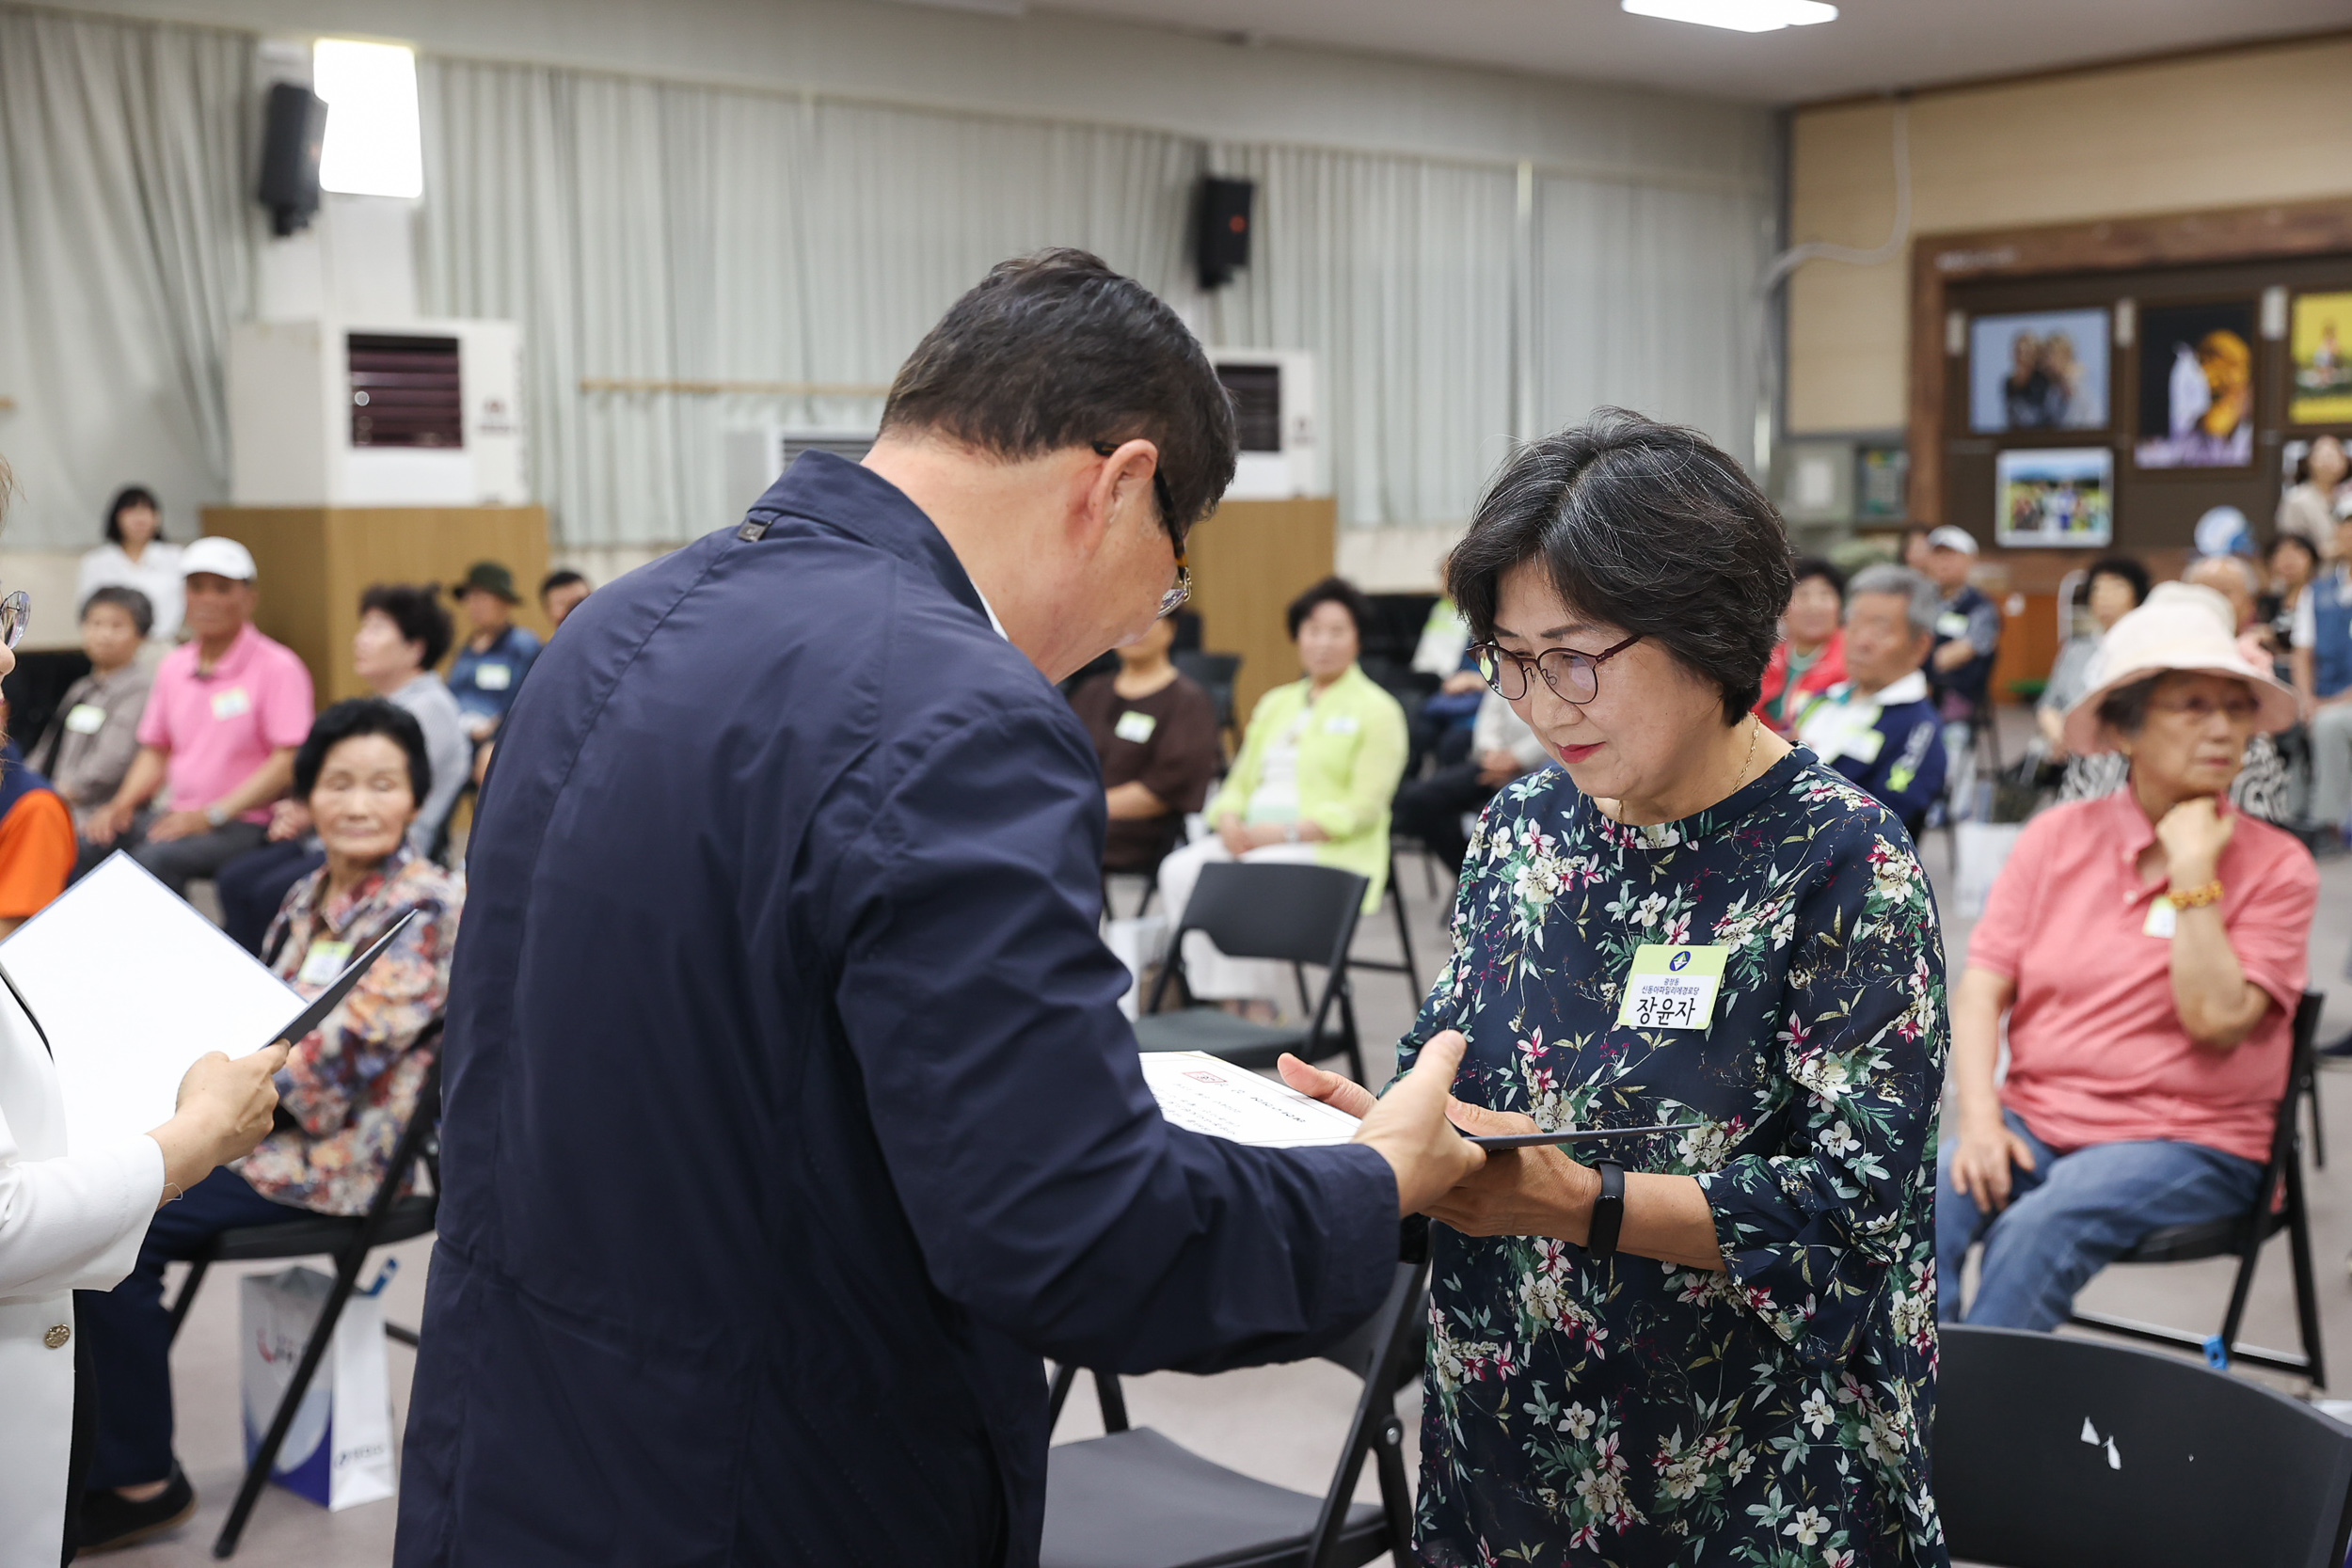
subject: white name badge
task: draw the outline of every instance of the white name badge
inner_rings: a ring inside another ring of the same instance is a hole
[[[1940,615],[1934,624],[1937,635],[1948,639],[1959,638],[1966,635],[1969,629],[1969,617],[1965,612],[1948,611]]]
[[[1728,951],[1724,945],[1668,945],[1652,943],[1638,947],[1626,985],[1617,1022],[1619,1026],[1645,1029],[1708,1029]]]
[[[349,964],[353,951],[352,942],[319,939],[312,942],[296,976],[301,984],[325,987],[336,980]]]
[[[511,667],[501,662],[486,662],[475,667],[473,682],[478,689],[489,691],[504,690],[510,686],[512,677]]]
[[[252,710],[248,693],[241,687],[231,687],[212,694],[211,708],[215,721],[225,721],[243,716]]]
[[[71,733],[87,736],[95,734],[103,728],[106,717],[105,709],[98,705],[85,703],[77,705],[68,711],[64,721],[66,729]]]
[[[1323,729],[1326,734],[1337,736],[1347,736],[1359,733],[1360,726],[1359,719],[1351,715],[1334,715],[1325,720]]]
[[[1148,742],[1156,729],[1157,721],[1155,716],[1134,710],[1129,710],[1122,713],[1115,723],[1114,732],[1118,738],[1133,743],[1141,744]]]
[[[2143,933],[2153,938],[2169,940],[2175,935],[2177,927],[2177,908],[2168,895],[2158,895],[2151,904],[2143,927]]]
[[[1852,731],[1844,737],[1839,746],[1840,754],[1851,756],[1867,765],[1875,762],[1883,749],[1886,737],[1883,732],[1874,726]]]

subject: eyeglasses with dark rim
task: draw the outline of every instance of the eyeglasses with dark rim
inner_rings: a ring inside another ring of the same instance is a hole
[[[1184,530],[1175,523],[1176,514],[1164,475],[1156,466],[1152,477],[1153,491],[1162,525],[1171,540],[1176,559],[1176,580],[1163,594],[1156,615],[1163,619],[1172,614],[1189,599],[1193,590],[1193,582],[1188,570]],[[1096,440],[1090,445],[1098,454],[1106,458],[1115,455],[1119,444]]]
[[[1598,667],[1642,640],[1642,634],[1634,634],[1596,655],[1566,648],[1550,648],[1536,656],[1520,655],[1490,641],[1472,646],[1480,672],[1491,689],[1507,701],[1517,701],[1525,696],[1529,688],[1526,670],[1533,664],[1551,690],[1565,701],[1581,706],[1598,696]]]
[[[29,626],[29,597],[26,592],[21,590],[10,593],[0,598],[0,646],[12,650],[21,642]]]

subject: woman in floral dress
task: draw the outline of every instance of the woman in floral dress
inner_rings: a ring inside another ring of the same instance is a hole
[[[1564,765],[1508,785],[1485,813],[1462,869],[1454,953],[1404,1046],[1403,1064],[1444,1030],[1468,1036],[1455,1119],[1477,1132],[1677,1125],[1670,1134],[1501,1154],[1431,1210],[1435,1263],[1417,1539],[1423,1563],[1808,1568],[1946,1563],[1926,1452],[1934,1376],[1933,1129],[1947,1035],[1940,936],[1925,880],[1905,831],[1878,802],[1749,717],[1791,579],[1780,519],[1738,467],[1696,434],[1611,412],[1518,452],[1486,499],[1448,574],[1495,684]],[[1360,1114],[1370,1097],[1337,1077],[1286,1061],[1293,1084]]]

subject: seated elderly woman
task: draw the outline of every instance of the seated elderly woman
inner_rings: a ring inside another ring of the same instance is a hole
[[[1103,769],[1108,819],[1104,862],[1105,872],[1153,873],[1168,849],[1183,838],[1184,814],[1200,809],[1222,760],[1215,705],[1207,691],[1178,670],[1168,656],[1177,629],[1172,617],[1158,620],[1136,641],[1116,650],[1120,667],[1085,682],[1069,700],[1095,746]]]
[[[163,1304],[164,1270],[222,1231],[298,1220],[310,1213],[360,1214],[371,1202],[428,1075],[433,1051],[418,1043],[443,1008],[463,891],[456,879],[411,849],[407,833],[433,784],[423,735],[414,716],[386,700],[340,702],[320,716],[294,759],[294,792],[308,804],[326,851],[326,864],[291,889],[263,943],[263,958],[301,994],[315,995],[404,913],[421,912],[324,1025],[295,1046],[278,1082],[291,1124],[265,1139],[240,1169],[221,1168],[155,1214],[131,1275],[111,1292],[78,1297],[99,1393],[97,1447],[83,1506],[83,1546],[89,1550],[143,1538],[187,1516],[196,1497],[175,1457],[169,1366],[170,1319]]]
[[[2150,1230],[2241,1214],[2254,1200],[2287,1074],[2292,1020],[2303,986],[2318,879],[2312,859],[2296,839],[2227,803],[2251,736],[2294,721],[2294,695],[2239,650],[2224,617],[2184,588],[2128,613],[2108,632],[2089,690],[2069,712],[2064,741],[2076,753],[2116,750],[2128,759],[2128,786],[2102,799],[2059,805],[2032,819],[2000,875],[1972,937],[1952,1009],[1959,1137],[1942,1149],[1935,1214],[1945,1320],[2046,1331],[2064,1321],[2081,1286]],[[1965,1254],[1982,1240],[1979,1285],[1963,1312],[1959,1291]],[[2005,1083],[1994,1083],[2004,1014],[2011,1063]]]
[[[1376,909],[1389,864],[1391,810],[1407,752],[1406,721],[1397,701],[1362,673],[1357,662],[1370,606],[1356,587],[1334,576],[1309,588],[1287,608],[1287,624],[1306,673],[1303,679],[1269,691],[1257,703],[1232,769],[1204,810],[1216,833],[1171,852],[1160,865],[1159,887],[1167,909],[1181,913],[1203,863],[1231,861],[1321,863],[1356,872],[1369,880],[1364,908]],[[1262,960],[1232,960],[1194,932],[1184,952],[1186,983],[1196,998],[1271,998],[1282,995],[1289,966]]]

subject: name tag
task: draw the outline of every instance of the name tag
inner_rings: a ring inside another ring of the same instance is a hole
[[[478,690],[498,691],[507,689],[511,683],[512,673],[510,666],[501,662],[486,662],[475,667],[473,682]]]
[[[215,721],[225,721],[243,716],[252,710],[248,693],[241,687],[231,687],[212,694],[211,710]]]
[[[106,717],[105,710],[98,705],[85,703],[77,705],[68,711],[64,721],[66,729],[71,733],[85,736],[96,734],[104,726]]]
[[[1129,709],[1120,715],[1115,725],[1115,735],[1120,739],[1137,744],[1147,743],[1156,729],[1157,721],[1155,716]]]
[[[1346,736],[1358,734],[1361,725],[1358,717],[1347,715],[1334,715],[1325,720],[1322,728],[1327,735]]]
[[[1969,617],[1965,612],[1948,611],[1940,615],[1934,624],[1937,636],[1948,639],[1954,639],[1965,636],[1969,629]]]
[[[1619,1026],[1647,1029],[1708,1029],[1728,950],[1724,945],[1667,945],[1644,944],[1636,951],[1616,1022]]]
[[[1838,749],[1840,754],[1851,756],[1866,764],[1874,763],[1882,751],[1886,737],[1883,732],[1874,726],[1853,730],[1842,739]]]
[[[301,984],[325,987],[336,980],[349,964],[353,951],[352,942],[319,939],[311,944],[296,975]]]
[[[2160,895],[2152,902],[2143,927],[2143,933],[2153,938],[2169,940],[2176,934],[2178,910],[2169,896]]]

